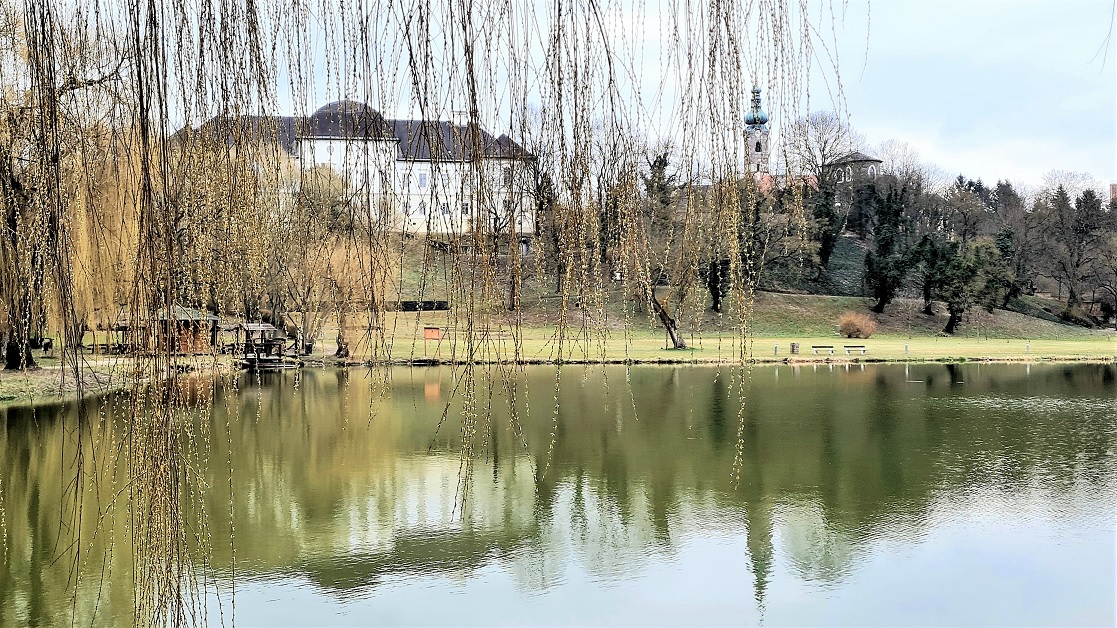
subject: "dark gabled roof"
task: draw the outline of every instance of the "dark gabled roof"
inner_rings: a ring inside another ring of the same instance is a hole
[[[366,104],[348,100],[344,100],[328,104],[320,108],[305,120],[298,130],[299,137],[357,139],[393,139],[393,129],[379,112]]]
[[[275,142],[287,153],[294,154],[296,118],[279,116],[221,116],[213,118],[198,128],[194,136],[203,140],[210,140],[232,146],[246,140],[268,143]]]
[[[868,162],[883,163],[882,160],[878,159],[857,151],[853,151],[847,155],[835,161],[834,164],[848,164],[862,162]]]
[[[506,134],[495,137],[478,126],[476,140],[471,136],[470,127],[444,121],[388,120],[368,105],[354,101],[344,100],[323,106],[307,118],[288,116],[216,116],[195,130],[188,126],[175,133],[170,140],[177,145],[192,141],[212,141],[231,146],[248,139],[264,142],[276,142],[286,152],[294,156],[298,138],[398,141],[396,158],[408,161],[472,161],[475,146],[481,146],[481,157],[491,159],[536,159],[533,155]]]
[[[516,159],[533,159],[536,157],[504,133],[495,140],[494,144],[486,148],[486,157]]]
[[[471,133],[470,127],[444,121],[392,120],[395,137],[399,140],[397,155],[399,159],[411,161],[468,161],[473,158],[475,146],[480,145],[483,158],[528,159],[534,158],[528,151],[505,135],[495,138],[488,132],[478,127],[476,139]]]
[[[173,147],[195,142],[210,142],[231,147],[247,140],[266,144],[275,142],[288,154],[294,154],[296,141],[295,126],[297,118],[278,116],[217,116],[204,123],[197,129],[185,126],[170,137],[169,142]]]

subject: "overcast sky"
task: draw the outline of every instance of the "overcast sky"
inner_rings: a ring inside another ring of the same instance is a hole
[[[1103,183],[1117,180],[1117,42],[1107,39],[1113,20],[1114,0],[878,0],[871,4],[866,56],[864,0],[850,0],[845,29],[839,32],[841,73],[851,122],[873,144],[892,138],[911,143],[924,159],[955,175],[961,173],[990,183],[1002,178],[1026,185],[1041,185],[1045,173],[1054,169],[1087,172]]]
[[[992,184],[1000,178],[1031,188],[1043,185],[1045,173],[1054,170],[1086,172],[1103,184],[1117,181],[1117,33],[1111,34],[1116,0],[875,0],[813,0],[808,3],[812,15],[846,8],[836,27],[840,72],[849,120],[872,147],[886,140],[898,140],[914,146],[923,161],[936,165],[948,176],[960,174]],[[679,100],[677,90],[658,91],[669,6],[702,9],[702,4],[664,0],[617,0],[604,3],[639,15],[638,23],[619,22],[613,36],[624,41],[629,33],[642,42],[627,68],[649,85],[641,86],[653,125],[657,119],[666,128],[677,128],[669,103]],[[389,116],[419,116],[407,97],[409,82],[404,75],[384,74],[395,81],[387,93],[365,96],[362,89],[323,88],[308,98],[306,113],[338,96],[366,98]],[[797,103],[795,109],[833,109],[833,102],[821,77],[833,75],[831,69],[813,72],[809,103]],[[450,111],[466,107],[446,94],[453,71],[431,83],[440,90],[431,100],[441,110],[425,114],[447,118]],[[403,28],[392,26],[376,37],[379,57],[398,64],[399,52],[390,53],[393,36]],[[775,129],[783,123],[780,107],[765,95]],[[542,0],[519,6],[528,14],[548,12]],[[510,61],[491,60],[498,76],[510,74]],[[537,59],[532,69],[541,76],[545,64]],[[294,107],[281,96],[280,109],[290,111]],[[489,123],[502,129],[508,124],[495,119]]]

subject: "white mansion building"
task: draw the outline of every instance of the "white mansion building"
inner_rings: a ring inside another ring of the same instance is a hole
[[[398,230],[414,233],[465,234],[478,227],[488,232],[509,232],[527,235],[536,230],[529,190],[529,163],[536,158],[506,135],[494,136],[477,126],[460,125],[445,121],[389,120],[367,104],[346,100],[325,105],[309,116],[251,116],[212,118],[197,131],[216,140],[231,143],[236,135],[275,141],[304,171],[327,165],[345,180],[355,202],[365,204],[378,219]]]

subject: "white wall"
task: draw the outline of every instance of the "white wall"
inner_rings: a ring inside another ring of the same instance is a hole
[[[392,172],[396,151],[397,140],[377,141],[359,141],[340,139],[310,139],[298,141],[298,155],[304,169],[325,165],[330,166],[346,180],[352,188],[359,189],[368,186],[370,192],[376,194],[392,192],[383,188],[379,172]]]
[[[393,215],[387,218],[398,228],[413,233],[469,233],[480,220],[485,230],[489,230],[494,216],[498,218],[502,229],[507,229],[508,215],[511,209],[513,231],[523,234],[533,234],[535,227],[526,163],[510,159],[488,159],[477,168],[472,163],[452,162],[406,161],[397,159],[397,141],[358,141],[338,139],[304,139],[299,142],[298,153],[303,169],[327,164],[340,174],[359,197],[363,192],[371,197],[390,196]],[[505,177],[505,168],[511,169],[511,181]]]

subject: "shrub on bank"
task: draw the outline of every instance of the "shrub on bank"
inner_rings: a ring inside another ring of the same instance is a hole
[[[859,338],[863,339],[868,338],[876,331],[877,325],[875,320],[867,314],[852,312],[845,312],[839,319],[839,330],[840,334],[848,338]]]

